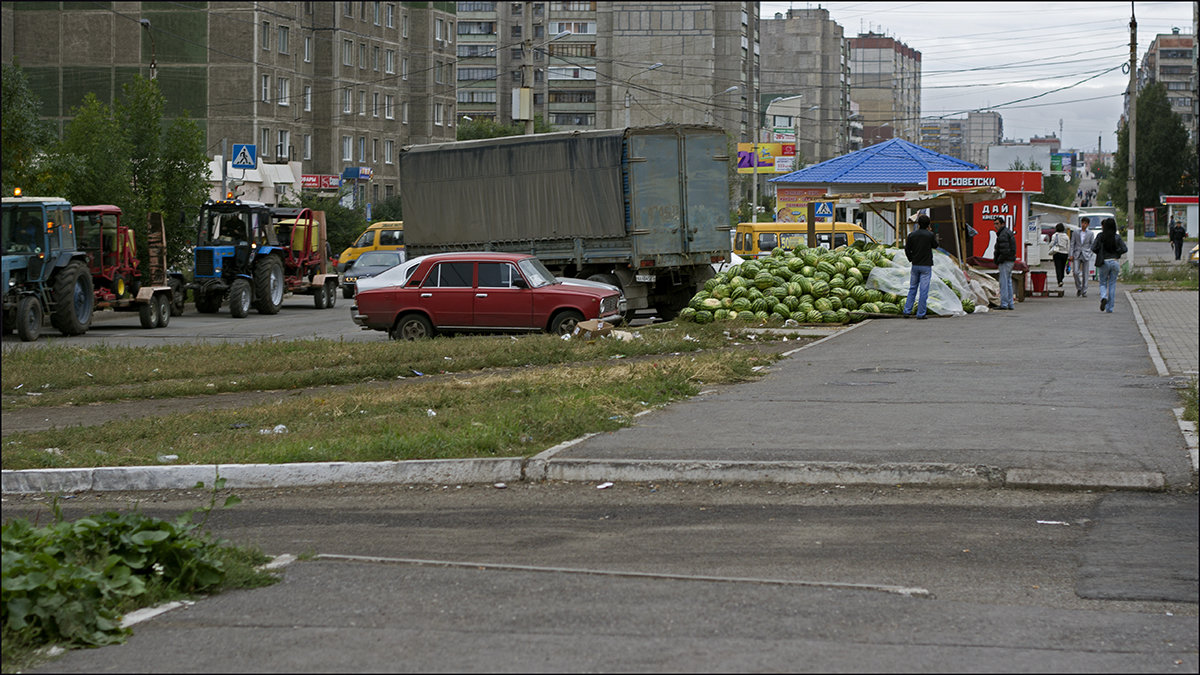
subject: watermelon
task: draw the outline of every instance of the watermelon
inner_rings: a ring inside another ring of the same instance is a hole
[[[837,312],[828,311],[826,312],[821,312],[820,316],[822,323],[836,323],[840,322]]]
[[[879,305],[875,303],[871,302],[868,302],[860,304],[860,310],[867,313],[876,314],[881,313]]]
[[[766,271],[758,273],[754,278],[754,283],[757,288],[761,290],[765,290],[776,284],[773,275]]]
[[[718,309],[713,313],[713,317],[714,321],[724,321],[729,319],[730,311],[727,309]]]
[[[822,271],[831,276],[838,272],[837,268],[832,264],[826,260],[822,260],[816,264],[816,268],[818,271]]]
[[[867,289],[866,298],[868,302],[877,303],[883,301],[883,296],[882,292],[876,289]]]
[[[842,300],[842,306],[846,309],[852,311],[857,310],[859,306],[859,302],[853,297],[849,297]]]
[[[822,318],[822,314],[820,310],[814,309],[806,313],[805,321],[808,323],[821,323],[823,319]]]
[[[831,296],[827,298],[827,299],[833,311],[841,310],[842,306],[841,299],[835,296]]]
[[[802,313],[806,314],[811,310],[815,309],[814,305],[810,302],[800,302],[797,307],[794,313]]]
[[[693,320],[697,310],[689,306],[690,307],[686,307],[679,312],[678,317],[680,320],[689,321]]]
[[[730,287],[724,284],[717,284],[711,291],[711,297],[714,298],[721,299],[729,297]]]
[[[795,311],[800,304],[798,297],[793,295],[787,295],[783,300],[783,304],[791,311]]]
[[[703,289],[710,292],[720,283],[719,278],[715,277],[707,280],[704,284]]]
[[[755,318],[759,321],[766,321],[770,315],[765,311],[757,311],[753,314],[755,314]]]
[[[750,310],[756,313],[761,312],[765,312],[767,309],[767,303],[765,299],[761,297],[756,299],[751,302]]]
[[[737,314],[736,318],[741,321],[752,322],[757,320],[755,313],[750,311],[742,311]]]
[[[963,311],[969,314],[975,312],[975,303],[969,299],[965,299],[962,301]]]
[[[788,270],[794,273],[799,273],[804,268],[805,264],[802,258],[798,257],[794,257],[788,260],[787,264]]]
[[[745,286],[732,287],[734,288],[731,292],[730,297],[735,300],[742,298],[748,299],[750,289]]]
[[[807,264],[798,271],[804,277],[810,278],[815,274],[816,270],[812,265]]]
[[[828,282],[833,276],[822,270],[817,270],[814,274],[812,278],[816,280]]]
[[[773,309],[771,316],[776,317],[783,321],[785,321],[791,318],[791,314],[785,305],[780,304]]]
[[[696,323],[701,324],[711,323],[713,320],[713,313],[706,310],[701,310],[696,312],[693,318]]]
[[[740,297],[733,300],[732,309],[741,312],[750,310],[751,306],[751,302],[748,298]]]
[[[710,312],[721,308],[721,300],[719,299],[710,297],[705,299],[701,303],[702,309]]]
[[[844,288],[837,287],[839,288],[831,288],[830,295],[839,299],[844,299],[850,297],[851,295],[850,291]]]
[[[813,280],[810,278],[802,276],[798,282],[802,290],[802,294],[811,294],[812,290]]]
[[[879,303],[879,313],[888,314],[902,314],[902,309],[898,305],[888,302]]]
[[[832,304],[829,298],[822,297],[817,299],[813,305],[815,309],[822,312],[827,311],[832,311],[833,309]]]
[[[817,281],[812,283],[812,295],[819,298],[828,295],[830,291],[830,285],[824,281]]]

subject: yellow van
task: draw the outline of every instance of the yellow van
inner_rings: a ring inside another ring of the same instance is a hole
[[[372,224],[365,230],[353,244],[342,252],[338,260],[338,269],[343,271],[348,263],[356,260],[363,253],[375,250],[392,250],[404,253],[403,221],[380,221]]]
[[[733,252],[743,258],[755,258],[768,255],[776,247],[792,249],[807,242],[808,225],[804,222],[760,222],[756,223],[739,223],[734,233]],[[827,248],[836,248],[863,239],[869,244],[877,242],[863,228],[856,224],[845,222],[817,222],[816,229],[818,245]]]

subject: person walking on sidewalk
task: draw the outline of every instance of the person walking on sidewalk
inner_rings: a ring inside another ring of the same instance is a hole
[[[1100,308],[1102,312],[1112,313],[1115,302],[1115,285],[1119,270],[1119,258],[1127,252],[1127,247],[1117,232],[1115,218],[1106,218],[1101,222],[1102,230],[1100,236],[1096,238],[1093,244],[1093,251],[1096,255],[1097,268],[1100,287]]]
[[[1085,217],[1080,220],[1080,229],[1072,235],[1069,259],[1072,264],[1073,276],[1077,290],[1076,297],[1086,297],[1088,282],[1091,272],[1093,258],[1092,247],[1094,240],[1094,233],[1089,230],[1090,218]]]
[[[1000,295],[1000,305],[997,309],[1006,310],[1013,310],[1013,295],[1012,272],[1016,257],[1016,244],[1015,237],[1012,231],[1006,227],[1006,223],[1003,217],[994,218],[997,238],[993,250],[993,261],[997,264]]]
[[[927,300],[933,265],[933,249],[938,247],[936,234],[930,229],[930,218],[922,213],[917,219],[918,229],[908,235],[905,244],[905,253],[911,264],[909,289],[903,313],[906,318],[911,315],[915,299],[917,306],[917,319],[926,319]]]
[[[1055,232],[1051,239],[1050,251],[1054,261],[1058,288],[1062,288],[1066,264],[1070,253],[1070,239],[1065,230],[1065,225],[1062,223],[1058,223],[1055,228]]]
[[[1177,261],[1181,260],[1183,245],[1186,235],[1186,228],[1182,225],[1178,219],[1174,219],[1169,230],[1169,238],[1173,245],[1175,260]]]

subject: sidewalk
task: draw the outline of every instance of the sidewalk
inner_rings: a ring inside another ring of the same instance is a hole
[[[1119,285],[1115,313],[1100,313],[1097,298],[1029,298],[1013,311],[922,321],[895,319],[867,321],[791,353],[759,381],[722,388],[641,416],[630,428],[564,443],[533,458],[220,466],[229,487],[274,487],[344,483],[463,483],[553,479],[583,481],[752,481],[821,484],[903,484],[966,487],[1035,486],[1152,489],[1186,486],[1194,473],[1187,442],[1171,409],[1179,406],[1176,377],[1197,369],[1197,292],[1127,293]],[[170,489],[212,480],[216,466],[139,467],[3,472],[3,492]],[[1128,298],[1133,297],[1170,373],[1160,376]]]

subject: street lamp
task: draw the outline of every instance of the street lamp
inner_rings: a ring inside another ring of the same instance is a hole
[[[145,29],[151,43],[150,78],[151,81],[156,80],[157,71],[156,68],[156,54],[155,43],[151,29],[151,23],[149,19],[143,18],[140,21],[141,26]]]
[[[706,124],[711,123],[713,106],[712,103],[716,97],[739,90],[741,86],[737,85],[733,85],[720,92],[709,97],[707,100],[710,104],[706,108]]]
[[[631,124],[630,109],[631,97],[630,88],[632,79],[638,75],[657,69],[665,65],[661,62],[657,62],[652,65],[642,70],[635,73],[626,79],[626,87],[624,99],[625,119],[625,127],[629,128]]]

